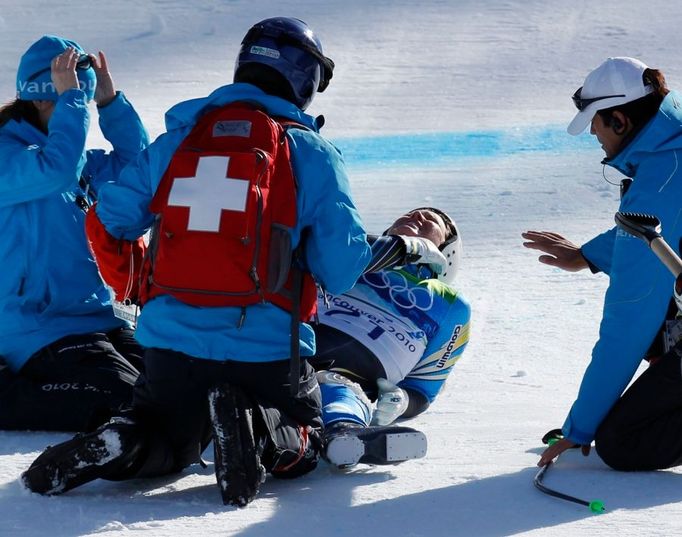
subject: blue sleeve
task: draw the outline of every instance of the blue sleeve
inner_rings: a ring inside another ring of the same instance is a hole
[[[672,292],[673,276],[648,248],[645,243],[621,230],[616,230],[613,248],[613,259],[610,269],[610,283],[606,293],[598,340],[593,350],[591,361],[584,374],[578,395],[563,426],[564,436],[577,443],[586,444],[592,441],[599,425],[630,382],[652,342],[656,336],[665,317]],[[657,168],[648,176],[639,175],[621,204],[621,210],[654,214],[661,219],[665,237],[670,244],[678,244],[681,231],[679,200],[682,194],[674,181],[667,190],[656,185],[668,177]]]
[[[455,291],[448,287],[447,298],[452,301],[443,319],[436,334],[429,342],[421,358],[404,380],[399,383],[399,387],[412,389],[422,394],[432,403],[444,385],[455,364],[461,357],[469,340],[471,310],[468,302],[454,292]]]
[[[76,184],[85,161],[84,150],[89,122],[89,115],[84,92],[78,89],[71,89],[59,96],[49,123],[47,141],[42,148],[34,145],[27,146],[17,140],[5,139],[0,143],[0,206],[9,206],[37,199],[68,190]]]
[[[102,184],[116,180],[124,167],[136,158],[139,153],[149,145],[149,137],[137,113],[122,92],[118,92],[113,101],[104,107],[98,108],[100,129],[105,137],[113,146],[113,151],[107,153],[103,150],[91,150],[87,152],[87,163],[83,173],[96,193]]]
[[[123,169],[116,182],[102,185],[96,209],[98,217],[109,233],[115,237],[130,240],[139,239],[153,224],[153,215],[148,208],[153,196],[177,147],[186,135],[182,130],[162,135],[143,151],[129,164]]]
[[[600,270],[607,274],[610,274],[614,243],[616,235],[616,228],[614,227],[608,231],[597,236],[586,243],[581,248],[581,252],[591,266]]]
[[[300,129],[290,129],[288,133],[291,149],[293,170],[298,184],[297,196],[300,215],[308,222],[305,256],[308,268],[323,287],[332,294],[340,294],[351,288],[371,259],[371,251],[362,222],[351,196],[349,183],[342,157],[336,148],[315,133]]]

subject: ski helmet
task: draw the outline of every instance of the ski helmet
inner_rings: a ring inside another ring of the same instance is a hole
[[[462,240],[458,229],[454,220],[448,214],[441,210],[433,207],[422,207],[409,211],[427,210],[436,213],[443,219],[446,225],[448,233],[444,242],[438,247],[449,263],[444,267],[443,272],[435,276],[438,280],[448,285],[454,284],[455,278],[460,266],[462,253]]]
[[[303,111],[312,103],[315,92],[324,92],[333,76],[334,62],[323,54],[320,41],[306,23],[298,19],[286,17],[276,17],[264,20],[254,25],[247,33],[242,41],[235,67],[235,76],[242,67],[251,64],[260,64],[272,68],[282,75],[291,87],[295,104]]]

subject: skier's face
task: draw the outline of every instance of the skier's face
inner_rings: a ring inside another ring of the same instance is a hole
[[[424,209],[412,211],[398,218],[388,230],[386,234],[420,237],[428,239],[438,248],[446,239],[448,233],[446,224],[440,216],[435,212]]]

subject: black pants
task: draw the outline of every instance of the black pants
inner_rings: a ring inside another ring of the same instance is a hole
[[[651,366],[635,381],[614,406],[600,426],[596,434],[595,443],[598,454],[608,465],[617,470],[629,471],[662,469],[682,464],[682,343],[678,345]]]
[[[142,361],[143,350],[134,339],[132,329],[118,329],[108,333],[95,333],[65,337],[45,347],[33,355],[18,373],[11,372],[8,367],[0,370],[0,430],[14,430],[84,431],[92,429],[106,421],[123,406],[129,404]]]
[[[269,433],[274,438],[278,448],[296,451],[300,448],[300,426],[309,426],[318,433],[321,429],[321,397],[314,370],[304,359],[301,364],[300,387],[299,396],[295,398],[290,395],[289,360],[263,363],[252,363],[231,361],[223,362],[195,358],[181,353],[163,349],[147,349],[145,356],[145,370],[135,387],[132,410],[124,416],[132,418],[129,434],[144,446],[136,462],[128,464],[124,473],[105,476],[113,480],[163,475],[179,471],[190,464],[200,461],[200,455],[210,441],[212,432],[209,415],[208,392],[210,388],[226,383],[240,387],[263,410]],[[272,471],[276,460],[269,466],[268,461],[262,460],[266,470]]]
[[[316,355],[309,359],[316,371],[327,370],[338,372],[356,382],[360,385],[369,398],[374,402],[377,398],[377,391],[376,378],[386,378],[385,370],[379,359],[366,347],[346,333],[326,325],[313,325],[316,336]]]

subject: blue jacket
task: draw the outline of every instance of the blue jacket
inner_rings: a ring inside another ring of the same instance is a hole
[[[598,341],[593,349],[591,361],[584,375],[577,398],[563,427],[564,436],[577,443],[585,444],[591,442],[599,425],[629,383],[664,321],[668,305],[671,298],[674,278],[644,242],[615,227],[584,244],[582,254],[595,266],[609,275],[610,281],[606,294]],[[682,95],[672,91],[663,101],[658,112],[625,148],[614,158],[604,162],[634,180],[621,202],[619,210],[657,215],[662,224],[663,237],[677,251],[682,232]]]
[[[339,293],[351,287],[370,259],[370,250],[363,227],[352,200],[342,158],[337,149],[319,135],[316,121],[285,100],[271,96],[248,84],[233,84],[219,88],[207,97],[183,102],[172,108],[166,115],[167,132],[161,136],[132,164],[125,169],[117,184],[107,185],[100,195],[96,213],[111,235],[117,238],[136,239],[150,228],[153,218],[148,206],[177,147],[207,109],[238,101],[247,101],[260,104],[272,115],[288,118],[307,126],[310,130],[293,128],[288,130],[293,169],[298,184],[297,197],[298,221],[292,232],[292,245],[297,246],[303,227],[310,231],[306,244],[306,261],[309,269],[320,283],[332,292]],[[138,320],[136,339],[147,347],[167,348],[196,357],[215,360],[270,361],[286,359],[289,355],[290,335],[290,313],[268,303],[248,307],[243,325],[239,328],[241,309],[237,307],[195,307],[180,302],[169,295],[162,295],[146,303]],[[301,355],[313,355],[315,348],[314,333],[309,325],[301,323]]]
[[[87,245],[84,230],[84,211],[76,204],[76,197],[85,194],[79,184],[79,178],[90,184],[91,193],[95,194],[103,183],[114,180],[126,163],[134,158],[148,143],[146,132],[133,108],[120,92],[113,102],[99,110],[100,126],[104,135],[113,145],[114,151],[108,154],[101,150],[84,151],[89,122],[89,114],[84,92],[75,88],[60,95],[49,123],[48,136],[24,121],[11,120],[0,128],[0,228],[3,232],[0,242],[0,259],[4,260],[0,278],[0,353],[14,371],[18,371],[32,354],[46,345],[67,335],[109,330],[122,324],[113,316],[108,292],[101,281]]]

